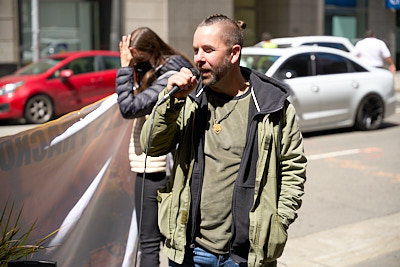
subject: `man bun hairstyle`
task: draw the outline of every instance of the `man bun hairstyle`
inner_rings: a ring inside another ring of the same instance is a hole
[[[246,26],[240,26],[237,24],[241,22],[244,23],[243,21],[237,22],[222,14],[215,14],[210,16],[209,16],[202,21],[198,26],[198,27],[209,26],[213,25],[217,23],[224,23],[225,25],[224,29],[222,32],[222,37],[226,45],[231,46],[235,45],[239,45],[243,48],[243,31]]]
[[[243,20],[237,20],[236,23],[243,32],[246,28],[247,26],[247,25]]]

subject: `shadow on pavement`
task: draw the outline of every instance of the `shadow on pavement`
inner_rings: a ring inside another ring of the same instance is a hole
[[[371,132],[369,131],[364,131],[358,130],[354,128],[350,127],[346,128],[344,128],[329,130],[317,131],[313,132],[303,133],[303,137],[306,138],[318,136],[330,135],[335,134],[340,134],[354,132]],[[383,122],[383,123],[380,128],[371,131],[378,131],[383,130],[388,128],[397,127],[399,126],[399,124],[388,122]]]

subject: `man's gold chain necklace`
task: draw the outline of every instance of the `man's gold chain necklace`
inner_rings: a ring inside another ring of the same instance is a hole
[[[222,131],[222,127],[220,123],[224,120],[229,117],[229,115],[233,112],[237,105],[240,99],[241,98],[238,98],[235,103],[232,109],[224,116],[221,119],[217,120],[216,115],[216,110],[214,101],[211,102],[211,104],[213,108],[214,118],[214,122],[212,128],[216,134],[218,134]],[[248,86],[249,88],[249,83],[247,82],[245,82],[245,91]],[[211,99],[213,100],[213,98],[211,95]]]

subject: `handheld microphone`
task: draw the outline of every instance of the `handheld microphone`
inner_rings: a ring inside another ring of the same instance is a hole
[[[168,99],[173,96],[181,90],[178,86],[175,85],[169,92],[165,95],[164,96],[157,104],[157,106],[162,104],[163,103]],[[190,68],[191,71],[194,76],[198,79],[199,79],[200,73],[196,68]]]

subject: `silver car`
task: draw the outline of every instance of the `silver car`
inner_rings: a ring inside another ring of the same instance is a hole
[[[348,38],[335,36],[298,36],[294,37],[289,37],[275,38],[271,39],[271,42],[277,44],[277,48],[283,48],[303,46],[318,46],[334,48],[342,50],[347,52],[351,52],[354,48],[354,46]]]
[[[355,127],[362,130],[372,130],[380,127],[384,119],[395,112],[396,104],[396,99],[393,74],[387,70],[369,67],[350,54],[337,49],[323,47],[305,46],[304,47],[268,49],[264,48],[248,47],[242,49],[241,65],[247,67],[258,70],[268,76],[275,78],[288,84],[292,91],[289,99],[296,108],[300,127],[303,132],[307,132],[346,127]]]

